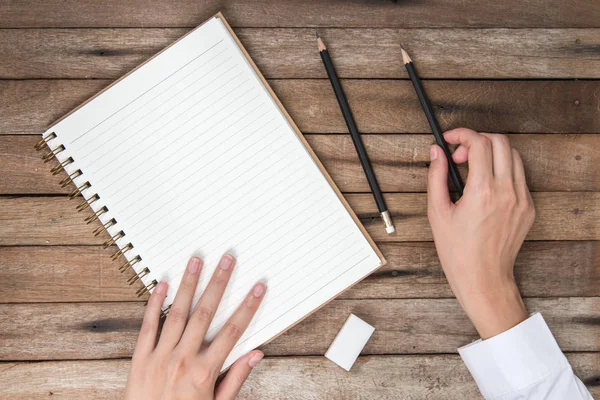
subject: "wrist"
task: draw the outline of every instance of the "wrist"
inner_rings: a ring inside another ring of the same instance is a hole
[[[505,284],[499,285],[489,289],[484,292],[475,293],[471,293],[458,300],[474,325],[480,336],[484,340],[490,338],[508,330],[517,325],[528,318],[529,316],[515,282],[512,281]]]

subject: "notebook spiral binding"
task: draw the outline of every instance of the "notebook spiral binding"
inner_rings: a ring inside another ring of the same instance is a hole
[[[35,145],[35,150],[40,151],[46,147],[51,150],[41,157],[45,164],[55,158],[60,162],[49,171],[54,175],[57,175],[64,171],[68,175],[58,183],[63,188],[72,183],[77,187],[69,195],[69,199],[74,199],[93,186],[88,180],[79,185],[74,181],[83,175],[82,169],[77,169],[72,172],[68,172],[66,167],[76,162],[71,156],[62,161],[58,160],[57,155],[66,150],[65,146],[61,144],[56,147],[52,148],[50,142],[58,137],[55,132],[50,132],[42,137],[40,141]],[[134,270],[135,274],[127,280],[128,285],[132,285],[138,281],[142,282],[144,287],[136,291],[137,296],[140,297],[149,292],[159,284],[154,278],[149,284],[143,283],[141,279],[151,274],[150,268],[145,267],[139,273],[132,267],[142,261],[141,255],[135,255],[117,269],[122,273],[131,268]],[[103,243],[104,250],[114,244],[127,235],[121,230],[112,236],[108,229],[117,224],[116,218],[112,218],[93,231],[95,237],[106,231],[111,237]],[[76,208],[79,213],[90,207],[93,211],[92,205],[100,200],[100,196],[96,193],[81,202]],[[85,218],[86,225],[101,219],[99,218],[106,214],[110,211],[107,206],[101,206],[92,214]],[[119,258],[135,248],[132,243],[127,243],[126,245],[120,246],[118,251],[111,255],[111,260],[115,261]],[[170,309],[170,306],[161,311],[161,317],[166,317]]]

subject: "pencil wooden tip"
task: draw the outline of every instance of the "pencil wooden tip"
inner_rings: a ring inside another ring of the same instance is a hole
[[[326,50],[326,47],[323,41],[317,32],[317,41],[319,52]]]
[[[401,43],[400,45],[402,56],[403,62],[405,65],[411,62],[412,62],[412,60],[408,54],[407,52],[402,45]]]

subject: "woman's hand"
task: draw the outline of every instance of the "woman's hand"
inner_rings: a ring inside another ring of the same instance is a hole
[[[267,287],[261,283],[256,284],[236,311],[208,347],[202,347],[203,340],[219,304],[232,272],[235,262],[233,256],[225,255],[221,260],[212,277],[188,321],[188,315],[203,263],[199,258],[195,257],[190,260],[158,341],[156,341],[161,308],[167,292],[167,283],[161,282],[154,290],[148,303],[133,358],[126,390],[126,400],[139,399],[143,400],[160,399],[234,399],[251,371],[263,357],[263,353],[257,350],[249,353],[234,363],[223,380],[216,387],[216,382],[221,368],[226,358],[249,324],[261,302]]]
[[[428,181],[428,215],[441,264],[451,287],[459,302],[484,340],[507,330],[526,319],[528,315],[515,282],[513,272],[515,259],[535,218],[533,203],[526,183],[523,164],[518,152],[510,147],[508,139],[504,135],[479,133],[462,128],[444,133],[446,142],[459,145],[453,155],[454,162],[461,163],[468,161],[469,172],[463,197],[455,204],[450,200],[447,183],[447,161],[441,148],[435,144],[431,148],[431,162]]]

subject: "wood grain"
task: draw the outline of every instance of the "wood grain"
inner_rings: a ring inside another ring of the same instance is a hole
[[[341,399],[360,398],[366,400],[421,398],[450,400],[477,399],[482,398],[466,367],[457,355],[418,355],[414,356],[361,356],[349,374],[323,357],[301,357],[265,358],[253,371],[240,393],[238,399],[281,399],[294,400],[317,399]],[[14,400],[46,399],[50,396],[76,400],[84,399],[113,400],[122,399],[130,364],[130,360],[98,360],[94,361],[60,361],[27,363],[17,362],[0,363],[0,392]],[[566,353],[567,357],[575,372],[587,386],[594,398],[600,396],[598,381],[600,358],[600,353]]]
[[[363,29],[320,29],[341,78],[407,78],[398,49],[400,41],[408,49],[417,66],[420,76],[424,78],[467,78],[471,79],[504,78],[600,78],[600,36],[595,29]],[[57,78],[118,78],[185,34],[190,29],[150,28],[134,29],[14,29],[0,30],[0,79]],[[239,28],[236,33],[266,78],[325,78],[326,74],[316,48],[314,28]]]
[[[477,333],[455,299],[395,299],[363,300],[335,300],[262,348],[269,355],[323,355],[351,312],[377,328],[364,350],[364,354],[455,353],[457,348],[478,338]],[[145,306],[139,302],[111,302],[107,303],[45,303],[0,305],[0,360],[98,359],[128,357],[132,355]],[[600,324],[598,320],[600,297],[572,297],[547,299],[530,298],[525,301],[530,312],[540,311],[543,315],[563,351],[600,351]]]
[[[444,81],[430,80],[423,83],[435,108],[436,114],[443,129],[466,126],[479,131],[492,132],[553,133],[600,133],[600,81]],[[111,80],[0,80],[0,134],[23,133],[40,134],[56,120],[109,84]],[[348,80],[341,81],[361,133],[431,133],[410,82],[402,80]],[[287,80],[269,82],[301,130],[310,133],[346,133],[347,129],[328,81],[323,79]]]
[[[520,134],[509,136],[512,146],[520,152],[525,165],[530,191],[600,191],[600,135],[572,135]],[[426,192],[429,152],[434,137],[430,134],[417,135],[364,135],[363,139],[382,190],[386,192]],[[33,149],[39,138],[35,135],[0,135],[0,153],[4,157],[0,167],[0,175],[5,177],[0,183],[0,194],[67,194],[74,190],[72,186],[61,188],[57,183],[66,176],[64,172],[57,176],[51,175],[50,170],[57,162],[43,163],[41,157],[47,150],[39,154]],[[319,135],[307,134],[307,139],[342,192],[371,192],[349,135]],[[461,168],[465,177],[467,173],[465,168]]]
[[[106,0],[100,6],[92,0],[74,1],[38,0],[25,3],[19,2],[4,2],[0,4],[0,28],[93,27],[180,27],[193,27],[221,10],[233,27],[239,27],[398,27],[599,27],[600,11],[597,3],[583,0],[509,0],[496,4],[480,0],[470,1],[435,0],[426,2],[400,2],[381,0],[328,1],[310,2],[302,0],[287,0],[283,2],[275,0],[207,0],[200,2],[189,0],[177,0],[166,3],[159,0],[140,0],[130,1]]]
[[[0,303],[65,302],[139,301],[135,293],[142,285],[128,286],[126,279],[133,275],[132,271],[122,274],[117,271],[118,262],[111,261],[109,257],[117,248],[104,249],[99,246],[29,246],[25,247],[0,247]],[[515,272],[521,293],[526,297],[555,297],[600,296],[600,241],[565,241],[561,242],[526,242],[520,252],[516,262]],[[440,266],[434,245],[430,242],[386,243],[379,246],[389,263],[366,279],[340,295],[339,299],[386,298],[454,298],[453,294],[448,285]]]
[[[86,226],[84,219],[90,212],[77,213],[74,208],[81,199],[71,200],[63,196],[49,197],[26,197],[13,196],[0,198],[0,245],[97,245],[102,243],[109,237],[104,234],[94,238],[92,230],[99,226],[97,222]],[[597,222],[600,211],[600,193],[596,192],[552,193],[534,192],[533,196],[537,214],[536,220],[528,236],[528,240],[600,240],[600,226]],[[371,194],[347,194],[346,198],[374,239],[379,242],[432,241],[431,234],[426,214],[426,194],[390,193],[385,196],[387,204],[393,216],[397,232],[391,235],[386,235]]]

